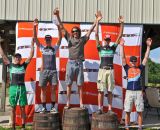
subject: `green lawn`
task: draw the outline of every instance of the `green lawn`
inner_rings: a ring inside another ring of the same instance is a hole
[[[4,128],[0,127],[0,130],[12,130],[9,128]],[[32,130],[32,127],[31,126],[27,126],[26,130]],[[160,129],[156,129],[147,128],[145,129],[142,130],[158,130]],[[16,130],[21,130],[20,129],[20,127],[16,127]],[[137,128],[133,128],[135,129],[129,129],[132,130],[137,130]],[[126,130],[124,129],[118,129],[121,130]],[[18,128],[19,129],[17,129],[17,128]]]

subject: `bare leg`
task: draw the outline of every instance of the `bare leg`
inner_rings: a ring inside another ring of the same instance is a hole
[[[108,110],[112,110],[112,92],[109,92],[108,90]]]
[[[98,95],[98,105],[99,109],[102,109],[104,97],[104,92],[100,92],[99,90]]]
[[[142,112],[138,112],[138,124],[140,128],[142,128],[142,124],[143,120]]]
[[[42,103],[45,103],[46,101],[46,87],[41,87],[41,99]]]
[[[129,126],[130,120],[130,112],[126,112],[125,117],[125,126]],[[126,130],[129,130],[129,128],[126,128]]]
[[[42,111],[45,111],[46,109],[46,87],[41,87],[41,100],[43,108]]]
[[[68,85],[67,88],[67,104],[65,104],[69,107],[70,106],[70,102],[71,90],[71,85]]]
[[[16,107],[12,107],[11,114],[12,127],[14,130],[15,128],[15,119],[16,111]]]
[[[80,101],[80,107],[83,107],[83,87],[82,86],[78,86],[79,97]]]
[[[25,110],[25,106],[23,107],[21,107],[21,113],[22,123],[22,127],[25,128],[25,121],[26,117]]]
[[[56,102],[56,89],[57,85],[53,85],[52,87],[51,85],[51,100],[52,102]]]

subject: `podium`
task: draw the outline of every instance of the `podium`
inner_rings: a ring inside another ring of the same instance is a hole
[[[69,109],[64,109],[63,114],[62,122],[63,130],[90,130],[90,126],[89,115],[88,110],[79,108],[73,108]]]
[[[61,130],[61,125],[60,120],[59,113],[34,113],[33,124],[33,130]]]
[[[98,113],[93,113],[92,116],[91,130],[118,130],[118,119],[116,114],[115,113],[111,114],[107,113],[97,114]]]

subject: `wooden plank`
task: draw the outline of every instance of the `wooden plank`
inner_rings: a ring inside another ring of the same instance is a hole
[[[2,86],[0,95],[1,99],[0,102],[1,100],[0,104],[1,103],[0,107],[1,105],[0,110],[1,112],[5,112],[5,105],[6,101],[5,103],[6,99],[6,88],[7,74],[7,67],[3,62],[2,73]],[[7,43],[2,44],[4,45],[4,52],[6,52],[7,44]]]

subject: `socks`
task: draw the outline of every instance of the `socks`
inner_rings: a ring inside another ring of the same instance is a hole
[[[99,111],[100,110],[103,110],[103,106],[98,106]]]
[[[55,106],[55,102],[51,102],[51,108],[53,108]]]
[[[25,128],[25,124],[22,124],[22,128]]]
[[[42,103],[42,105],[46,110],[46,103]]]

